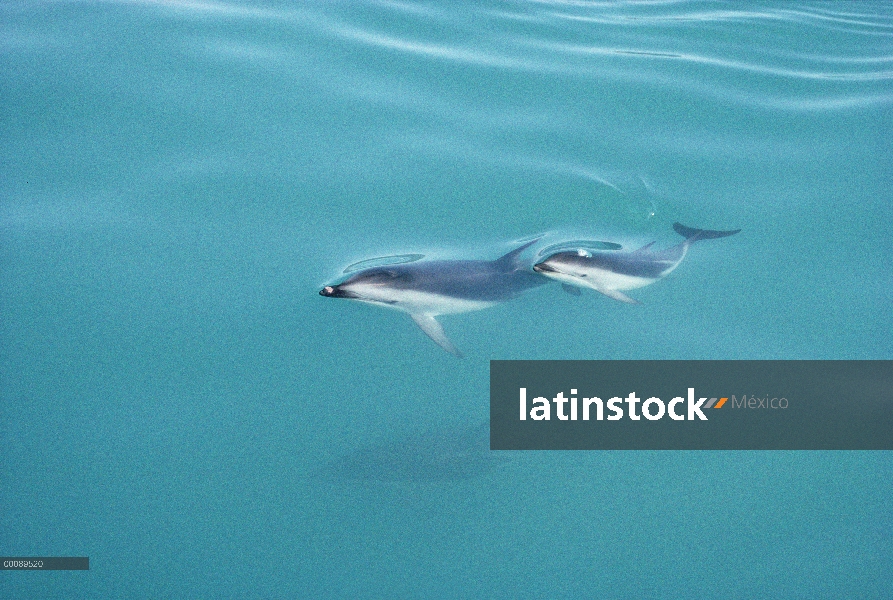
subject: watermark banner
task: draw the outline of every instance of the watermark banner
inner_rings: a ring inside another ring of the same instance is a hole
[[[893,361],[493,361],[490,365],[491,450],[569,450],[648,449],[687,450],[893,450]]]

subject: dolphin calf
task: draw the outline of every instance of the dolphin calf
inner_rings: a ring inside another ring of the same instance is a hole
[[[441,324],[434,318],[440,315],[480,310],[511,299],[526,290],[543,284],[549,281],[532,272],[519,259],[520,253],[541,239],[537,238],[522,245],[494,261],[464,260],[436,260],[372,267],[358,272],[339,284],[326,286],[318,293],[326,297],[351,299],[407,312],[424,333],[444,349],[458,357],[463,356],[444,334]]]
[[[741,229],[730,231],[716,231],[697,229],[674,223],[673,229],[686,239],[680,244],[657,252],[651,250],[652,242],[634,251],[626,252],[592,252],[584,250],[558,252],[533,266],[534,271],[563,283],[569,292],[575,289],[567,286],[589,287],[609,297],[623,302],[635,304],[639,303],[621,291],[644,287],[657,281],[672,272],[685,257],[691,244],[699,240],[720,238],[737,234]]]

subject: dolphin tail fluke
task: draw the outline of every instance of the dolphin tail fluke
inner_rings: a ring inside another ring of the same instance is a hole
[[[518,259],[521,253],[528,248],[542,239],[540,236],[527,242],[501,257],[495,261],[500,270],[507,271],[513,271],[521,267],[521,265]]]
[[[446,336],[440,323],[432,315],[420,314],[410,314],[414,321],[426,335],[445,350],[458,358],[462,358],[463,354],[454,346]]]
[[[709,239],[714,239],[726,237],[739,233],[740,229],[728,231],[705,230],[688,227],[677,222],[673,224],[673,228],[676,232],[685,237],[687,242],[691,243],[695,241]]]

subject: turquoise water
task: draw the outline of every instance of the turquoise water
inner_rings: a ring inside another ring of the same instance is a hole
[[[0,555],[90,556],[90,572],[1,573],[1,597],[606,598],[893,598],[893,460],[888,452],[688,452],[488,453],[480,448],[480,424],[487,419],[489,359],[893,359],[891,240],[893,161],[893,10],[888,3],[580,2],[562,1],[241,3],[211,2],[15,2],[0,6]],[[675,272],[657,284],[628,293],[643,304],[627,305],[591,292],[571,297],[553,283],[490,310],[441,317],[447,335],[467,356],[460,361],[435,346],[404,314],[317,295],[351,263],[391,253],[490,259],[530,236],[676,244],[672,222],[714,229],[743,229],[735,237],[699,243]]]

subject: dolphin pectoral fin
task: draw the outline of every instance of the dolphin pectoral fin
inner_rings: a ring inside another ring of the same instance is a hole
[[[599,292],[611,298],[625,303],[632,304],[641,304],[641,302],[630,297],[617,290],[610,289],[606,288],[596,288]]]
[[[563,283],[562,286],[563,290],[570,295],[579,296],[581,295],[581,291],[578,287]]]
[[[424,314],[409,314],[414,321],[426,335],[445,350],[457,357],[462,358],[463,354],[455,347],[445,335],[442,326],[433,316]]]

